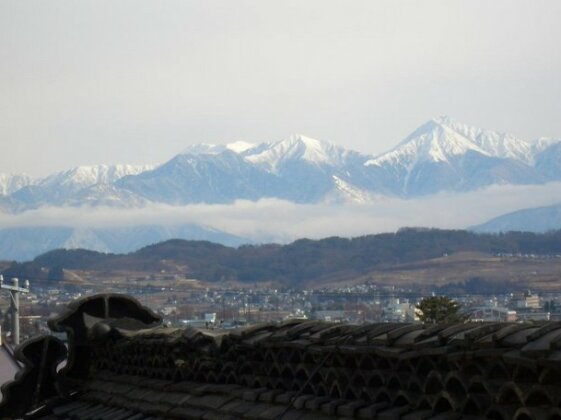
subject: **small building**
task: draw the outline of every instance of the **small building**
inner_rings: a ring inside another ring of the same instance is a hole
[[[343,310],[320,310],[313,313],[313,319],[331,322],[342,322],[346,320],[345,313]]]
[[[470,320],[476,322],[515,322],[517,319],[517,312],[504,307],[478,307],[473,309],[470,313]]]
[[[514,296],[511,302],[513,307],[519,309],[525,308],[526,309],[539,309],[541,306],[540,298],[539,295],[535,294],[529,290],[522,294],[518,294]]]

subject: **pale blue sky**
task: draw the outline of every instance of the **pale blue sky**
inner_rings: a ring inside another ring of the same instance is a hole
[[[298,132],[368,153],[380,153],[392,147],[417,126],[433,116],[446,114],[473,125],[510,132],[527,139],[543,136],[561,137],[561,2],[537,0],[341,1],[317,0],[274,1],[258,0],[96,1],[1,0],[0,11],[0,172],[26,172],[36,176],[82,164],[105,163],[161,163],[191,143],[276,140]]]

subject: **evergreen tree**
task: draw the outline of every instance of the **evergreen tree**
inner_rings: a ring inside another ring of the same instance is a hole
[[[466,318],[458,313],[461,307],[457,302],[445,296],[434,296],[422,299],[416,307],[417,311],[417,314],[422,322],[427,323],[461,322]]]

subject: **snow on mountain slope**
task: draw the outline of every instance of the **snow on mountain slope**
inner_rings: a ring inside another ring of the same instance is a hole
[[[336,175],[351,185],[353,167],[361,169],[364,161],[367,157],[332,144],[300,135],[295,135],[283,140],[260,144],[248,149],[248,143],[235,143],[228,145],[201,145],[201,147],[192,147],[152,171],[148,171],[136,176],[127,177],[117,181],[116,185],[148,200],[176,204],[199,203],[225,203],[240,199],[279,198],[301,203],[319,202],[335,187],[332,176]]]
[[[449,162],[451,157],[465,154],[469,151],[473,151],[484,155],[488,155],[485,151],[465,137],[456,132],[449,127],[439,124],[436,120],[432,120],[417,129],[396,147],[392,150],[376,158],[370,160],[365,163],[366,166],[376,165],[381,166],[385,164],[398,165],[405,168],[409,171],[416,165],[425,162]]]
[[[12,174],[0,173],[0,196],[4,196],[9,195],[23,187],[24,187],[33,183],[33,181],[31,177],[25,174]]]
[[[530,165],[533,160],[532,144],[511,135],[481,129],[457,122],[448,117],[439,117],[429,121],[417,129],[392,150],[366,162],[365,165],[380,165],[386,162],[399,163],[410,168],[418,163],[427,162],[448,162],[452,157],[465,154],[470,151],[486,156],[504,159],[514,159]]]
[[[104,206],[113,207],[136,208],[141,207],[149,202],[147,200],[125,189],[119,188],[114,184],[104,183],[98,183],[80,190],[65,199],[64,205],[71,206]]]
[[[559,138],[543,137],[539,137],[532,145],[532,154],[535,156],[549,148],[557,144],[561,143],[561,139]]]
[[[193,203],[220,203],[231,202],[237,199],[243,199],[256,200],[265,196],[270,196],[279,191],[274,186],[275,180],[273,176],[255,166],[250,164],[241,156],[229,150],[216,154],[203,154],[199,155],[185,154],[180,154],[153,170],[134,176],[124,177],[116,182],[116,186],[123,188],[151,201],[162,202],[175,205]]]
[[[5,191],[1,207],[13,211],[45,205],[106,205],[124,207],[141,206],[150,201],[170,204],[209,203],[229,203],[239,199],[256,200],[263,198],[277,198],[300,203],[316,203],[337,197],[360,202],[380,195],[412,197],[447,191],[462,192],[498,184],[529,184],[561,179],[561,140],[541,139],[533,143],[519,139],[511,135],[477,128],[446,117],[438,117],[422,125],[390,151],[376,157],[366,155],[323,141],[300,135],[293,135],[282,140],[255,144],[243,142],[192,145],[176,156],[154,169],[149,166],[115,165],[81,166],[35,181],[22,181],[23,188],[9,187],[6,179],[0,178],[0,192]]]
[[[445,190],[450,191],[465,191],[479,188],[494,184],[518,184],[543,182],[542,176],[532,166],[534,159],[532,151],[532,144],[509,135],[475,128],[458,122],[446,117],[439,117],[424,124],[407,137],[403,142],[390,151],[366,162],[365,166],[371,170],[382,182],[386,190],[392,190],[404,196],[416,196],[434,193]]]
[[[526,164],[532,164],[533,160],[532,143],[525,141],[507,133],[501,133],[494,131],[486,130],[465,124],[446,116],[442,116],[435,119],[437,123],[452,130],[468,139],[491,156],[504,159],[511,159],[520,161]]]
[[[257,146],[255,145],[257,144],[242,141],[238,141],[236,142],[230,143],[226,145],[227,149],[239,154],[244,152]]]
[[[227,150],[231,151],[238,154],[242,153],[256,146],[255,144],[242,141],[238,141],[233,143],[223,144],[212,144],[204,143],[191,145],[186,148],[181,154],[201,155],[204,154],[219,154]]]
[[[130,165],[126,164],[108,165],[100,165],[80,166],[64,171],[56,173],[40,180],[36,185],[49,188],[70,188],[75,190],[101,183],[107,184],[112,183],[125,176],[132,175],[137,175],[154,167],[151,165]]]
[[[83,190],[98,185],[111,185],[121,178],[131,175],[137,175],[153,167],[149,165],[93,165],[91,166],[81,166],[56,173],[25,186],[14,192],[11,196],[19,205],[28,208],[36,208],[45,205],[53,205],[60,206],[81,204],[77,202]],[[101,197],[91,198],[87,201],[101,203],[108,202],[106,191],[100,188]]]
[[[328,202],[356,203],[361,204],[370,203],[374,200],[380,197],[369,191],[356,186],[342,179],[337,176],[333,175],[334,186],[334,190],[327,195],[325,201]]]
[[[99,252],[109,253],[111,250],[96,234],[94,230],[86,228],[74,228],[71,232],[69,236],[60,246],[60,248],[69,249],[86,249]]]
[[[318,140],[298,134],[296,134],[282,140],[274,142],[262,144],[254,148],[245,151],[243,155],[247,161],[259,166],[271,172],[276,173],[283,164],[288,161],[300,160],[316,165],[327,165],[337,167],[342,166],[348,156],[351,152],[341,147],[325,141]]]

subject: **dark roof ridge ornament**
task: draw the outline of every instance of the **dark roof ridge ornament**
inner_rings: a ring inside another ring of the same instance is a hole
[[[63,342],[57,338],[49,335],[42,335],[27,340],[15,349],[15,358],[24,364],[24,368],[16,374],[15,379],[6,383],[1,387],[3,399],[0,405],[0,418],[19,418],[32,411],[69,394],[61,385],[56,367],[67,358],[67,350]]]
[[[111,293],[89,296],[70,302],[64,312],[48,321],[50,329],[57,332],[66,332],[68,336],[68,343],[69,353],[67,366],[61,371],[67,380],[86,378],[89,371],[92,339],[97,340],[104,338],[116,330],[134,331],[156,327],[162,324],[162,318],[156,314],[150,309],[144,306],[136,299],[127,295]]]
[[[68,395],[74,390],[76,381],[86,379],[90,371],[90,358],[92,354],[92,343],[126,332],[153,328],[161,325],[162,319],[150,309],[144,306],[137,299],[122,294],[111,293],[89,296],[70,302],[62,314],[49,320],[48,324],[52,331],[68,333],[68,352],[62,340],[49,335],[43,335],[27,340],[15,349],[15,357],[25,366],[16,376],[14,380],[2,385],[3,398],[0,404],[0,418],[23,417],[31,412]],[[67,358],[66,366],[57,373],[57,368]]]

